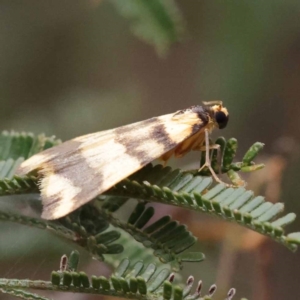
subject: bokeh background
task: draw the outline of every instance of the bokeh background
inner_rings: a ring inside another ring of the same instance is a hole
[[[181,41],[171,45],[169,49],[163,41],[148,43],[135,36],[130,29],[136,24],[119,13],[120,1],[81,0],[39,1],[1,0],[0,8],[0,127],[4,130],[28,131],[56,136],[64,140],[87,133],[115,127],[136,121],[171,112],[208,100],[222,99],[230,112],[230,123],[222,133],[225,137],[236,137],[239,142],[239,158],[256,141],[264,142],[266,146],[258,160],[265,162],[268,167],[260,175],[252,174],[248,184],[257,192],[266,191],[269,201],[284,201],[287,211],[300,212],[300,192],[299,177],[300,165],[298,144],[300,136],[300,2],[295,0],[235,1],[208,1],[176,0],[178,29],[183,31]],[[300,299],[299,278],[300,255],[291,252],[279,245],[250,232],[206,216],[164,208],[166,213],[171,212],[174,217],[188,224],[190,229],[199,239],[199,248],[207,255],[207,261],[198,265],[185,264],[183,277],[193,274],[204,282],[206,288],[215,281],[222,290],[234,286],[238,291],[237,299],[243,297],[259,300],[272,299]],[[47,233],[13,224],[0,223],[0,277],[13,278],[47,279],[52,269],[57,269],[60,255],[70,252],[71,246]],[[86,270],[96,270],[100,275],[109,272],[105,265],[86,259],[80,267]],[[198,165],[199,157],[194,153],[180,162],[172,160],[171,165]],[[95,296],[63,294],[54,294],[53,299],[95,299]],[[299,231],[300,225],[299,220],[289,227],[289,231]],[[1,294],[0,299],[14,299]],[[145,20],[149,17],[145,11]],[[137,1],[122,0],[132,3]],[[221,133],[215,132],[215,137]]]

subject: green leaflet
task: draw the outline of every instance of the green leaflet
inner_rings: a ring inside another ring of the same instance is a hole
[[[196,176],[190,176],[186,172],[182,173],[176,173],[177,177],[173,178],[174,171],[170,169],[168,174],[162,169],[161,170],[161,175],[164,179],[165,186],[156,185],[155,182],[151,183],[143,180],[145,173],[140,178],[138,172],[134,176],[135,180],[126,179],[107,192],[107,194],[146,200],[153,202],[163,203],[206,213],[219,217],[231,222],[235,222],[240,225],[263,234],[284,245],[294,252],[300,240],[289,239],[285,236],[283,227],[292,222],[295,218],[295,214],[289,214],[277,220],[284,208],[283,203],[273,203],[265,201],[263,197],[259,196],[254,196],[252,191],[249,191],[242,187],[236,188],[227,187],[223,184],[212,185],[211,178]],[[151,168],[155,171],[156,181],[161,181],[160,174],[156,166],[148,166],[148,172],[151,173]],[[168,175],[170,179],[168,182]]]
[[[154,201],[178,206],[215,215],[229,221],[234,222],[268,236],[292,250],[296,250],[298,242],[293,239],[286,239],[283,227],[292,222],[296,215],[292,214],[278,218],[285,207],[280,203],[275,204],[267,202],[260,196],[254,197],[253,193],[242,188],[228,188],[221,184],[213,186],[211,177],[197,176],[197,172],[190,171],[173,170],[169,167],[164,167],[160,165],[153,166],[150,164],[104,193],[115,197],[108,197],[102,196],[102,211],[116,212],[129,198],[143,199],[148,202]],[[1,135],[0,141],[2,141],[0,155],[8,160],[14,158],[18,160],[16,156],[18,150],[26,157],[40,150],[54,145],[60,142],[52,138],[47,138],[41,135],[36,137],[31,134],[5,133]],[[147,246],[154,246],[153,241],[149,241],[145,236],[151,234],[140,230],[150,219],[155,211],[151,208],[145,209],[145,204],[140,203],[136,206],[136,210],[131,215],[126,225],[113,218],[107,221],[102,220],[106,225],[102,224],[93,234],[98,236],[96,240],[90,238],[88,247],[93,248],[97,243],[102,225],[105,230],[110,222],[128,232],[137,240]],[[237,178],[237,171],[254,166],[252,160],[263,147],[263,143],[255,143],[245,154],[242,163],[232,163],[237,149],[237,141],[233,139],[218,138],[215,142],[221,145],[222,171]],[[0,195],[34,193],[38,191],[36,178],[31,176],[22,178],[16,177],[0,180]],[[87,234],[86,229],[75,221],[70,222],[68,217],[62,219],[61,223],[69,228],[83,235]],[[163,241],[168,245],[168,249],[172,248],[174,253],[181,252],[180,248],[190,247],[195,241],[192,236],[186,236],[182,232],[182,236],[187,243],[178,248],[170,241]],[[101,258],[104,253],[118,253],[123,251],[121,246],[106,246],[102,244],[96,251]],[[170,261],[175,256],[163,253],[156,249],[155,253],[164,261]],[[89,219],[89,214],[85,225],[90,231],[96,222]],[[216,161],[216,152],[212,151],[212,161]],[[12,158],[9,154],[10,150],[13,154]],[[22,150],[23,145],[27,150]],[[94,217],[98,218],[97,212]],[[214,168],[218,168],[217,163]]]
[[[16,160],[22,157],[25,159],[41,151],[54,146],[60,143],[60,141],[54,137],[46,137],[43,133],[37,136],[30,133],[23,133],[25,132],[20,133],[12,131],[11,132],[3,131],[0,135],[0,161],[11,159]]]
[[[69,259],[66,270],[52,273],[52,282],[0,279],[0,290],[25,299],[44,299],[18,291],[29,287],[48,290],[72,291],[125,297],[129,293],[133,293],[135,298],[152,299],[162,296],[167,299],[200,299],[201,281],[197,285],[195,293],[191,294],[193,280],[188,279],[185,287],[173,286],[172,281],[174,277],[170,270],[179,270],[182,262],[198,262],[204,259],[202,252],[190,252],[184,251],[195,243],[196,239],[184,226],[173,220],[168,216],[164,216],[149,225],[156,211],[147,203],[157,202],[189,209],[217,216],[225,220],[236,223],[265,235],[295,251],[300,241],[300,232],[284,235],[284,227],[294,221],[296,215],[292,213],[279,217],[285,206],[281,203],[269,203],[261,196],[256,196],[244,187],[234,188],[221,184],[214,184],[211,177],[205,176],[206,170],[198,174],[197,170],[188,171],[174,170],[172,168],[149,164],[93,201],[67,216],[56,221],[47,221],[0,211],[0,220],[15,222],[53,231],[57,234],[78,244],[99,260],[104,260],[117,269],[110,278],[93,276],[89,277],[83,272],[76,272],[79,258],[78,253],[73,252]],[[31,155],[56,144],[60,141],[42,136],[36,137],[30,134],[4,133],[0,136],[0,195],[29,194],[38,193],[37,178],[33,176],[17,177],[14,172],[20,162]],[[221,171],[228,174],[235,181],[240,181],[238,171],[251,171],[259,169],[262,165],[255,165],[252,161],[262,147],[261,143],[254,144],[248,151],[241,162],[233,162],[237,147],[237,140],[220,138],[215,142],[221,145]],[[131,198],[138,199],[137,203],[125,222],[116,215]],[[214,169],[218,171],[219,163],[216,151],[212,151],[211,156]],[[212,299],[216,286],[212,285],[205,298]],[[234,288],[228,292],[227,299],[231,299],[235,293]],[[124,260],[124,255],[130,259]]]
[[[60,143],[60,140],[58,140],[53,137],[46,137],[43,134],[36,136],[31,133],[20,133],[12,131],[11,132],[3,131],[0,135],[0,180],[8,179],[12,178],[17,168],[21,162],[33,155],[46,149],[54,146]],[[16,183],[15,188],[18,189],[18,184],[22,186],[22,182],[26,187],[26,183],[19,178],[19,182]],[[8,191],[9,187],[6,190],[4,187],[4,191]],[[18,181],[17,177],[14,181]]]
[[[194,277],[190,275],[183,286],[173,285],[174,275],[169,269],[158,269],[155,264],[146,264],[141,261],[133,264],[127,259],[123,259],[113,274],[109,277],[92,275],[90,278],[85,272],[69,271],[53,271],[51,274],[51,281],[33,280],[0,279],[0,291],[18,296],[30,295],[22,299],[48,300],[46,298],[26,292],[27,289],[50,290],[65,292],[69,292],[86,293],[98,295],[107,295],[128,298],[153,300],[162,298],[167,299],[181,300],[212,299],[216,289],[216,285],[212,285],[205,296],[200,296],[202,289],[202,280],[194,284]],[[230,289],[227,295],[230,300],[235,293],[235,289]],[[73,251],[68,260],[74,255]]]

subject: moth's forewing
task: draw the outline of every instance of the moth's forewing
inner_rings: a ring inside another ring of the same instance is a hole
[[[54,219],[62,217],[76,209],[138,170],[150,162],[177,147],[182,148],[182,143],[195,134],[200,132],[205,123],[192,110],[178,115],[170,114],[106,131],[87,135],[76,138],[37,154],[21,164],[17,174],[22,175],[37,169],[41,177],[41,193],[44,206],[42,217],[46,219]],[[193,138],[190,149],[197,139]]]

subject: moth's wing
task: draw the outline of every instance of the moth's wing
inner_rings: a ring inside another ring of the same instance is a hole
[[[96,133],[88,134],[72,140],[68,141],[56,146],[43,151],[32,156],[23,162],[21,164],[16,171],[16,175],[23,176],[32,172],[36,170],[42,169],[45,164],[55,159],[57,162],[59,158],[65,158],[69,156],[70,160],[72,159],[71,156],[74,152],[75,149],[88,142],[91,143],[95,140],[98,140],[107,134],[109,135],[112,130],[106,130],[108,131],[103,131]],[[80,141],[75,141],[80,138]]]
[[[102,132],[91,134],[76,138],[37,154],[21,164],[17,174],[21,175],[37,169],[41,177],[41,193],[44,206],[42,217],[46,219],[54,219],[62,217],[81,206],[152,161],[174,148],[180,143],[195,133],[195,123],[202,123],[195,114],[188,114],[184,114],[179,118],[173,118],[173,114],[166,115],[114,129]]]

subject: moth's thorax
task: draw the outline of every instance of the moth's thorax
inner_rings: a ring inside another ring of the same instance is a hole
[[[211,131],[214,127],[221,129],[225,128],[229,119],[229,114],[227,109],[220,104],[210,106],[206,105],[201,106],[201,105],[192,106],[186,109],[176,112],[172,118],[177,119],[180,121],[186,121],[193,122],[195,126],[200,125],[200,124],[205,125],[207,129]]]

